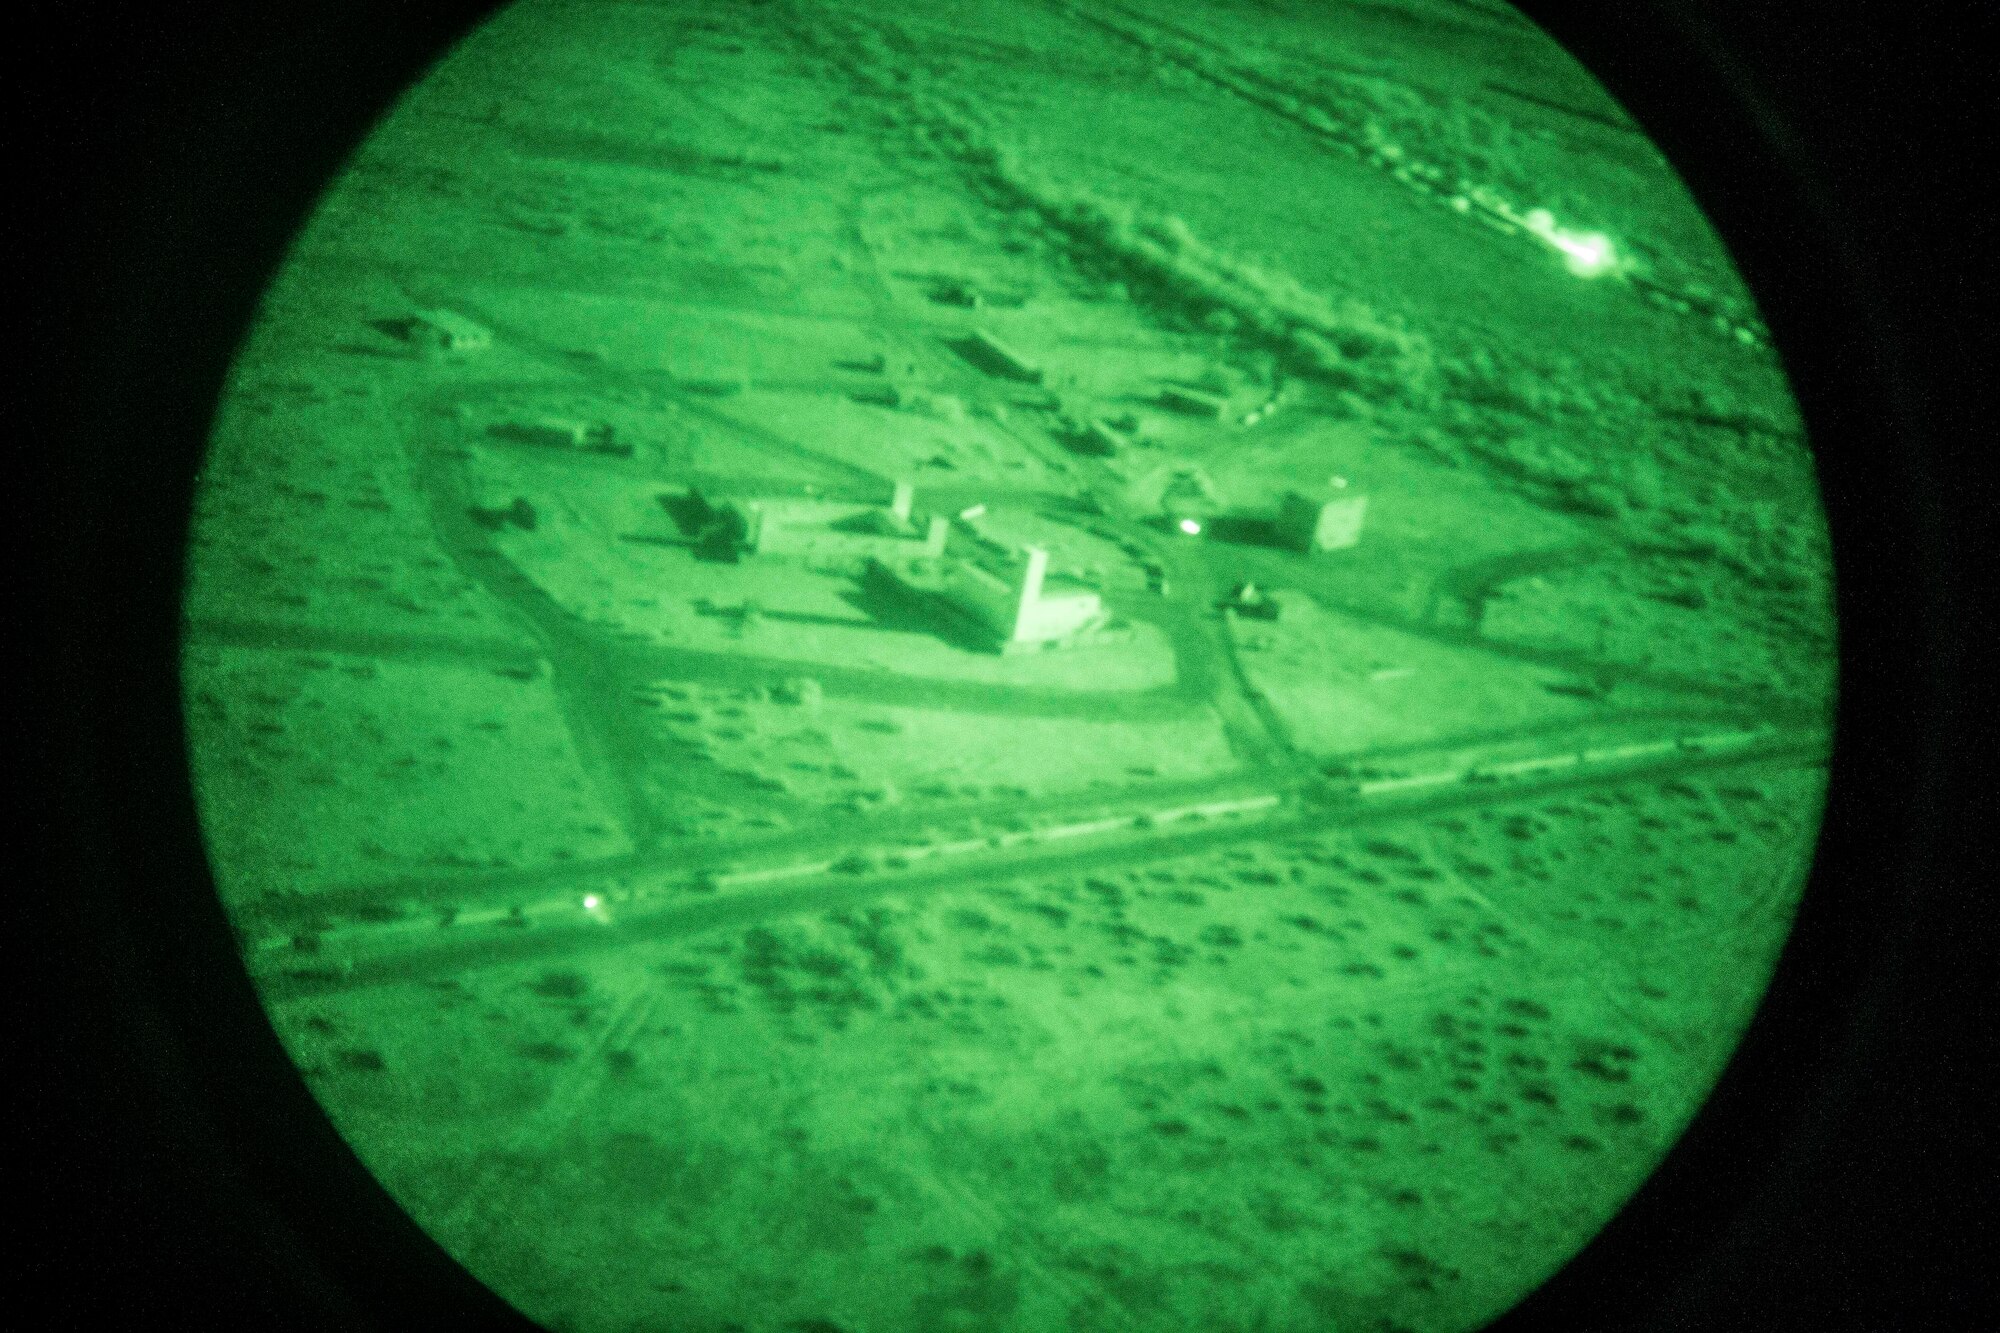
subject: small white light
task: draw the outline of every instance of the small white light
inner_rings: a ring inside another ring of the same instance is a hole
[[[596,894],[585,895],[583,902],[583,907],[588,911],[596,911],[601,905],[602,899]]]
[[[1575,235],[1557,232],[1552,238],[1552,243],[1564,254],[1566,266],[1579,277],[1594,277],[1607,271],[1615,265],[1616,259],[1609,240],[1600,234]]]
[[[1198,535],[1201,531],[1201,525],[1198,521],[1191,519],[1184,519],[1179,522],[1180,531],[1188,535]]]

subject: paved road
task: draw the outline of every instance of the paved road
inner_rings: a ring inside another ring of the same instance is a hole
[[[331,653],[389,660],[478,666],[510,671],[540,673],[543,657],[532,643],[487,636],[463,636],[393,631],[370,631],[342,627],[220,617],[190,617],[183,626],[184,637],[191,644],[314,653]]]
[[[239,927],[256,935],[281,935],[398,912],[432,917],[444,907],[473,911],[545,899],[571,900],[587,890],[617,883],[656,879],[682,888],[704,873],[741,867],[783,864],[839,855],[864,842],[886,847],[959,834],[1118,816],[1129,819],[1146,810],[1238,798],[1305,782],[1315,775],[1304,767],[1276,784],[1268,776],[1233,772],[1197,779],[1147,782],[1048,796],[976,798],[937,805],[919,803],[868,812],[815,810],[813,819],[789,830],[724,841],[685,840],[653,850],[591,860],[410,875],[336,887],[239,907]]]
[[[1026,797],[1005,795],[868,812],[820,811],[794,829],[722,841],[683,840],[651,850],[592,860],[452,870],[355,883],[238,907],[241,927],[255,934],[283,934],[393,912],[433,914],[447,907],[476,911],[535,899],[571,899],[604,885],[664,876],[680,881],[719,868],[792,862],[848,851],[863,832],[881,845],[951,834],[951,830],[1090,819],[1189,802],[1235,798],[1254,791],[1294,790],[1329,772],[1392,771],[1399,774],[1435,771],[1450,755],[1470,749],[1536,743],[1549,755],[1571,755],[1610,728],[1648,725],[1669,736],[1747,727],[1757,719],[1692,707],[1613,710],[1594,715],[1483,729],[1439,741],[1379,746],[1327,755],[1303,756],[1279,772],[1238,770],[1193,780],[1136,780],[1120,787]]]
[[[1604,747],[1590,763],[1526,764],[1493,781],[1465,781],[1463,765],[1453,768],[1457,781],[1435,774],[1364,790],[1279,793],[1276,801],[1244,801],[1242,814],[1208,823],[1187,823],[1166,837],[1155,823],[1135,818],[1088,835],[1032,840],[855,877],[822,868],[747,881],[737,892],[547,900],[513,918],[497,915],[480,924],[445,928],[412,923],[376,928],[324,962],[291,954],[276,940],[249,951],[267,994],[274,999],[447,978],[457,973],[533,960],[546,961],[802,914],[841,910],[887,896],[903,899],[946,891],[973,892],[997,882],[1139,865],[1251,841],[1265,843],[1500,804],[1513,804],[1616,783],[1665,780],[1697,773],[1755,769],[1787,769],[1826,761],[1826,738],[1813,732],[1736,731],[1713,749],[1701,751],[1674,746]]]

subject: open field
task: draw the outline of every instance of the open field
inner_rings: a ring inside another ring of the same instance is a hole
[[[217,884],[279,1031],[327,1112],[400,1204],[478,1277],[545,1326],[571,1333],[1168,1330],[1454,1333],[1479,1327],[1563,1265],[1635,1191],[1701,1104],[1756,1007],[1788,929],[1817,835],[1834,667],[1830,567],[1809,452],[1756,308],[1669,167],[1568,57],[1497,5],[976,1],[896,16],[836,0],[578,5],[526,0],[478,31],[391,112],[331,187],[274,284],[220,406],[187,566],[185,680],[191,758]],[[1075,639],[1016,653],[1037,602],[1021,551],[1046,550],[1049,585],[1100,597]],[[1285,527],[1287,493],[1367,497],[1358,543],[1310,553]],[[800,547],[751,526],[766,515],[820,514]],[[1004,613],[946,578],[1004,568]]]

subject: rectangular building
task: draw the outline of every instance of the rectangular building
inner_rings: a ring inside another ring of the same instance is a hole
[[[975,330],[965,342],[967,353],[983,368],[994,374],[1032,384],[1039,385],[1044,381],[1044,372],[1039,366],[997,338],[983,330]]]
[[[896,482],[888,506],[814,499],[764,498],[730,502],[730,506],[742,519],[744,549],[755,555],[862,562],[872,559],[894,562],[923,557],[935,558],[943,554],[950,520],[941,514],[921,518],[913,512],[914,488],[909,482]]]
[[[1353,547],[1359,543],[1367,505],[1367,496],[1347,493],[1342,487],[1323,492],[1287,491],[1280,503],[1275,525],[1281,541],[1290,548],[1310,553]]]

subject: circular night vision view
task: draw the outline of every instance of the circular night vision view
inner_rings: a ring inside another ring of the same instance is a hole
[[[473,1275],[558,1331],[1469,1330],[1504,1312],[1578,1252],[1645,1180],[1702,1103],[1758,1004],[1796,906],[1819,826],[1835,665],[1826,531],[1797,411],[1753,304],[1701,212],[1660,153],[1570,56],[1498,1],[972,0],[893,16],[857,3],[575,5],[527,0],[473,33],[394,108],[331,186],[273,285],[223,396],[195,515],[184,615],[190,757],[216,878],[273,1023],[325,1111],[391,1195]]]

